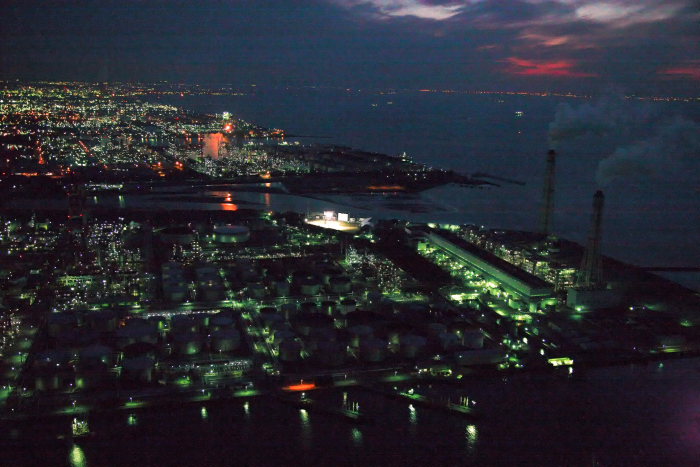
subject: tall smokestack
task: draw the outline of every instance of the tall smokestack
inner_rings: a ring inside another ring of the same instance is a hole
[[[543,198],[542,215],[540,228],[540,232],[546,236],[550,235],[552,227],[552,215],[554,198],[555,176],[555,172],[556,152],[552,149],[548,150],[544,185]]]
[[[596,286],[602,284],[601,256],[600,252],[601,240],[602,214],[604,202],[604,196],[602,191],[597,190],[593,198],[593,206],[592,223],[587,246],[577,278],[576,286],[587,287]]]

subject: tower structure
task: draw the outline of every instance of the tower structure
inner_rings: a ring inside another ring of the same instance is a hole
[[[547,155],[546,167],[544,184],[543,197],[542,214],[540,227],[540,231],[545,237],[551,235],[552,223],[552,215],[554,199],[555,175],[556,153],[554,150],[550,149]]]
[[[602,220],[602,214],[604,202],[604,196],[602,191],[597,190],[593,198],[593,211],[591,223],[591,229],[589,234],[587,246],[584,254],[581,266],[577,278],[576,286],[581,287],[593,287],[602,285],[603,280],[602,275],[601,254],[600,250],[601,244]]]

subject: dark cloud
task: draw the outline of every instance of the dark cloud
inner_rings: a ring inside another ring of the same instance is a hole
[[[255,82],[263,84],[314,84],[367,87],[418,87],[550,89],[591,91],[612,83],[622,83],[635,92],[695,92],[698,73],[700,11],[695,0],[606,0],[514,0],[506,2],[494,0],[290,0],[112,1],[4,1],[0,7],[0,78],[112,79],[179,80],[206,82]]]

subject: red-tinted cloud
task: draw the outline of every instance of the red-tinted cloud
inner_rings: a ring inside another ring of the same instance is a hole
[[[508,73],[517,75],[532,76],[571,77],[594,77],[599,75],[593,73],[578,71],[575,69],[576,65],[574,62],[566,60],[551,61],[541,60],[529,60],[516,57],[509,57],[506,59],[508,66],[504,69]]]
[[[659,71],[658,74],[668,77],[673,78],[700,80],[700,66],[680,66]]]

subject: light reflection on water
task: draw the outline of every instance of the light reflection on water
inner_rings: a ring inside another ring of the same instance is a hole
[[[478,439],[478,430],[476,425],[470,424],[466,426],[466,442],[467,450],[470,454],[474,454],[476,450],[476,447]]]
[[[312,433],[311,424],[308,411],[302,408],[299,412],[300,413],[301,427],[300,437],[303,448],[307,450],[311,448],[312,444]]]

